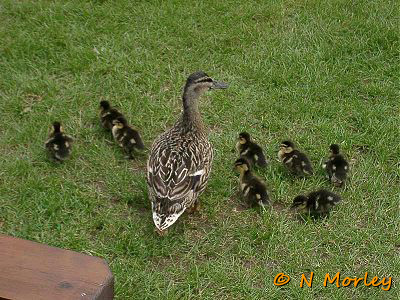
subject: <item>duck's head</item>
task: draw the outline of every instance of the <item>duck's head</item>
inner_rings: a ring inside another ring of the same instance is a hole
[[[100,109],[103,110],[108,110],[110,107],[110,103],[107,101],[104,100],[100,102]]]
[[[236,170],[240,172],[241,173],[245,172],[250,171],[250,165],[248,161],[244,158],[240,158],[235,161],[235,166]]]
[[[330,152],[334,155],[335,155],[339,154],[340,150],[339,145],[335,144],[331,144],[333,145],[330,145]]]
[[[302,209],[306,207],[308,198],[307,197],[303,195],[299,195],[294,198],[293,203],[291,207],[291,209],[295,209],[297,208]]]
[[[187,79],[184,89],[184,98],[189,99],[196,99],[204,93],[209,90],[214,89],[225,89],[229,86],[226,83],[217,81],[213,79],[204,72],[203,71],[199,71],[190,75]]]
[[[60,122],[56,121],[54,123],[53,121],[52,128],[52,132],[54,133],[58,133],[63,132],[63,129]]]
[[[239,143],[242,144],[247,144],[245,143],[250,142],[250,134],[246,132],[241,132],[239,135],[238,140],[239,138]]]
[[[285,153],[291,153],[295,148],[295,146],[293,142],[289,141],[283,141],[280,145],[280,151],[284,152]]]
[[[117,118],[113,120],[112,124],[118,128],[124,128],[127,124],[127,120],[125,118],[120,116],[120,117]]]

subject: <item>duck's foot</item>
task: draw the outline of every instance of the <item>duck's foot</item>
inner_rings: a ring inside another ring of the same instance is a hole
[[[155,232],[160,236],[166,236],[168,232],[168,229],[162,230],[162,231],[157,228],[155,228]]]
[[[336,187],[338,187],[338,188],[343,186],[343,182],[333,181],[332,180],[332,184]]]
[[[194,210],[195,212],[199,212],[201,207],[200,202],[198,201],[196,201],[194,205]]]
[[[264,201],[260,200],[259,202],[258,200],[258,205],[263,208],[265,209],[266,207],[270,205],[270,202],[268,201]]]
[[[251,207],[246,203],[239,203],[235,208],[234,206],[233,210],[235,213],[242,212],[249,209]]]
[[[189,214],[193,214],[193,213],[201,211],[200,210],[200,205],[199,201],[196,201],[192,206],[187,209],[187,211]]]

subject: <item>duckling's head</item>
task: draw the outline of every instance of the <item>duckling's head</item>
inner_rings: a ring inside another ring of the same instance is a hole
[[[299,208],[302,209],[306,207],[308,198],[307,197],[303,195],[299,195],[294,198],[293,203],[291,207],[291,209]]]
[[[283,151],[285,153],[291,153],[295,148],[295,146],[293,142],[289,141],[283,141],[280,145],[280,151]]]
[[[333,145],[330,145],[330,152],[335,155],[339,154],[340,150],[339,145],[335,144],[331,144]]]
[[[239,135],[239,143],[242,144],[247,144],[245,143],[250,142],[250,134],[246,132],[241,132]]]
[[[104,100],[100,102],[100,109],[103,110],[108,110],[110,107],[110,103],[107,101]]]
[[[216,81],[209,76],[203,71],[199,71],[190,75],[187,79],[184,89],[184,98],[186,101],[196,99],[200,96],[205,92],[212,89],[224,89],[228,87],[228,84],[221,82]]]
[[[118,128],[124,128],[127,124],[127,120],[123,117],[119,117],[115,119],[114,119],[112,123],[112,124]]]
[[[240,158],[235,161],[235,167],[240,173],[244,173],[245,172],[250,171],[250,165],[248,161],[244,158]]]
[[[63,129],[60,122],[56,121],[52,123],[53,131],[52,129],[53,133],[58,133],[63,132]]]

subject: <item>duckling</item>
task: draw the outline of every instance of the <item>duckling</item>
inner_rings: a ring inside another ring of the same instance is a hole
[[[126,158],[133,159],[132,153],[134,148],[142,150],[145,148],[142,140],[138,131],[137,131],[128,125],[127,121],[124,117],[120,116],[113,120],[112,134],[115,140],[124,150],[128,157]]]
[[[113,125],[113,121],[119,117],[123,117],[123,114],[118,111],[117,109],[111,108],[110,103],[104,100],[100,102],[100,120],[103,127],[108,130],[112,130]]]
[[[340,154],[339,145],[333,143],[330,147],[330,151],[331,153],[329,159],[324,163],[322,167],[326,170],[328,179],[331,181],[334,186],[338,187],[342,186],[345,181],[347,177],[347,174],[349,170],[349,165],[345,158]]]
[[[252,141],[251,140],[250,134],[246,132],[243,132],[239,134],[239,136],[238,141],[236,147],[240,155],[240,156],[246,158],[250,163],[253,167],[256,163],[259,167],[263,167],[267,166],[267,162],[263,152],[263,150],[259,145]]]
[[[313,217],[324,217],[329,215],[330,209],[341,201],[341,197],[338,195],[324,189],[321,189],[310,193],[309,192],[308,196],[300,195],[294,198],[291,208],[299,210],[301,212],[306,213]]]
[[[250,207],[257,205],[263,206],[268,205],[270,201],[266,186],[264,182],[258,177],[252,174],[251,169],[251,165],[249,161],[242,157],[235,161],[235,168],[239,171],[240,175],[239,179],[240,187],[241,192],[243,197],[246,201]]]
[[[187,78],[182,97],[183,112],[173,127],[161,134],[153,143],[147,165],[147,180],[149,192],[149,196],[152,206],[153,219],[157,232],[161,235],[165,234],[167,229],[188,209],[194,211],[199,210],[199,195],[205,190],[210,175],[213,156],[213,149],[208,139],[208,133],[202,119],[199,109],[199,99],[205,92],[215,89],[224,89],[229,86],[225,83],[216,81],[204,72],[200,71],[192,74]]]
[[[306,155],[296,149],[294,143],[290,141],[285,141],[281,143],[279,152],[278,153],[278,157],[289,170],[294,174],[302,177],[306,175],[313,175],[313,169],[310,161]]]
[[[52,124],[52,130],[49,136],[49,138],[45,143],[46,148],[53,158],[58,161],[64,161],[69,157],[73,140],[72,138],[64,133],[60,122],[57,121]]]

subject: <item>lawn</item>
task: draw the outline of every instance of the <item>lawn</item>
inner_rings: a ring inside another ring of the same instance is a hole
[[[0,232],[6,234],[102,257],[107,260],[116,279],[116,299],[400,299],[400,198],[399,3],[395,1],[131,1],[26,1],[0,0]],[[211,92],[202,98],[201,108],[215,151],[213,170],[207,189],[201,197],[202,212],[191,216],[183,215],[164,238],[155,235],[145,177],[146,153],[129,162],[98,122],[98,103],[105,98],[125,113],[131,123],[138,127],[148,149],[156,136],[173,124],[181,109],[181,93],[186,77],[195,70],[203,70],[216,79],[231,83],[228,90]],[[255,171],[267,182],[274,202],[282,203],[264,211],[255,209],[238,212],[233,211],[239,204],[237,176],[232,167],[237,155],[233,150],[237,134],[246,129],[264,149],[271,163],[268,168]],[[344,199],[324,222],[300,222],[288,209],[295,195],[324,186],[340,194]],[[307,180],[292,178],[276,159],[279,142],[288,138],[294,140],[311,158],[317,173]],[[338,143],[351,163],[351,177],[345,188],[333,189],[325,180],[321,165],[331,143]],[[53,120],[61,120],[67,133],[75,138],[71,159],[62,164],[49,161],[44,150],[44,144]],[[323,286],[325,273],[347,277],[393,277],[390,292],[378,287],[365,287],[362,282],[356,287]],[[273,285],[274,278],[280,271],[291,276],[291,283],[281,287]],[[299,286],[301,275],[311,273],[315,275],[312,288]]]

